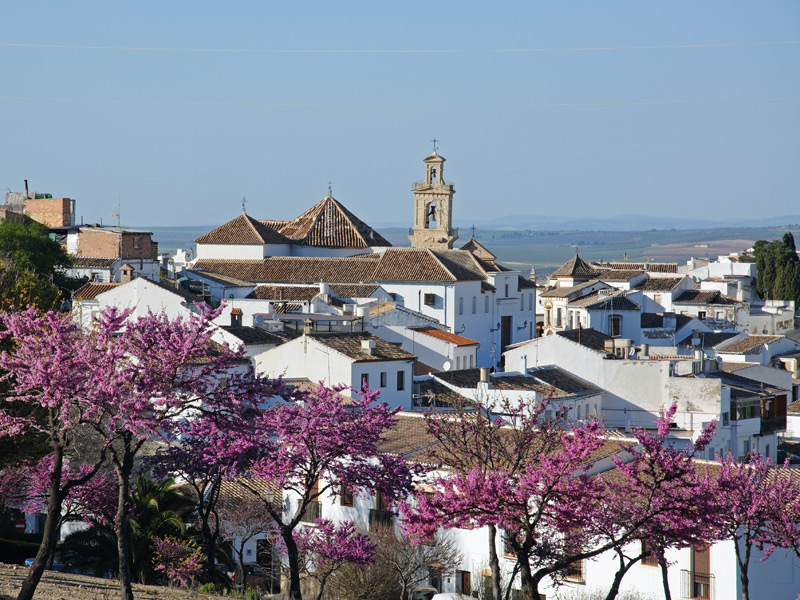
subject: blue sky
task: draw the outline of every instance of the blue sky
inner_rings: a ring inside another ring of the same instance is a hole
[[[249,213],[259,218],[292,218],[323,197],[331,180],[335,197],[368,222],[411,224],[411,182],[422,178],[422,162],[435,136],[447,161],[445,175],[456,186],[455,219],[464,223],[512,214],[607,217],[624,214],[739,215],[746,218],[800,213],[800,44],[744,45],[800,40],[799,1],[561,2],[295,2],[174,0],[122,2],[5,2],[0,10],[3,33],[0,43],[0,187],[21,191],[26,177],[33,189],[76,198],[83,220],[111,222],[120,198],[123,223],[131,225],[218,224],[237,215],[246,195]],[[363,52],[368,51],[529,50],[703,45],[703,47],[522,52]],[[249,52],[168,51],[152,49],[244,50]]]

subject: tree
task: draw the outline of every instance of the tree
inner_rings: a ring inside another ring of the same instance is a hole
[[[58,270],[71,264],[70,258],[63,247],[57,242],[50,238],[48,229],[37,222],[23,223],[6,220],[0,224],[0,255],[10,257],[19,269],[32,271],[41,276],[50,277]]]
[[[153,539],[153,545],[155,549],[153,560],[155,564],[155,570],[166,575],[168,579],[181,587],[188,587],[191,583],[202,571],[202,552],[189,541],[168,537]]]
[[[244,563],[244,546],[258,535],[274,530],[275,525],[273,519],[266,510],[260,498],[244,490],[245,494],[237,495],[227,495],[219,501],[217,516],[222,537],[230,542],[236,554],[238,570],[241,574],[242,579],[240,583],[244,589],[247,583],[247,575]],[[235,487],[228,483],[220,483],[220,489],[224,486]]]
[[[487,418],[485,410],[463,418],[435,415],[429,417],[430,432],[442,442],[431,451],[447,467],[448,446],[463,440],[479,439],[486,449],[476,452],[471,450],[476,444],[466,444],[465,449],[475,464],[491,455],[491,467],[476,464],[465,471],[461,469],[440,473],[433,478],[435,492],[431,495],[416,493],[415,505],[405,509],[410,531],[427,536],[441,526],[470,528],[492,524],[503,530],[507,546],[517,559],[523,589],[530,598],[539,600],[538,584],[546,577],[553,577],[556,584],[572,565],[610,550],[615,550],[647,534],[647,527],[654,527],[659,519],[677,518],[681,512],[670,503],[680,500],[683,468],[688,456],[663,446],[672,413],[668,411],[659,418],[659,436],[640,436],[641,451],[632,451],[630,446],[604,439],[602,429],[594,420],[583,424],[568,424],[564,409],[551,418],[545,416],[549,402],[543,402],[535,406],[512,406],[506,401],[501,408],[508,421]],[[619,455],[616,466],[623,481],[617,486],[589,473],[590,460],[597,453]],[[705,434],[709,440],[714,431],[711,427]]]
[[[302,570],[315,580],[317,591],[316,600],[322,600],[326,585],[331,576],[347,564],[362,569],[372,562],[376,546],[367,535],[358,531],[353,523],[345,521],[336,526],[328,519],[316,519],[314,528],[305,528],[298,532],[297,537],[298,552],[302,565]]]
[[[355,495],[361,490],[380,491],[390,504],[404,496],[411,488],[413,472],[401,457],[378,454],[378,445],[382,434],[394,425],[396,410],[389,410],[385,403],[373,405],[377,393],[368,391],[356,399],[345,398],[340,395],[341,388],[327,388],[320,385],[310,393],[297,395],[293,401],[280,401],[270,408],[254,416],[251,431],[243,433],[257,453],[243,474],[268,482],[288,496],[287,509],[276,505],[274,494],[254,485],[245,476],[238,481],[261,498],[265,508],[277,525],[286,550],[289,569],[289,599],[302,600],[297,530],[325,494],[338,495],[342,486]]]
[[[29,306],[45,311],[57,308],[61,298],[61,292],[55,284],[50,281],[39,276],[29,268],[20,268],[10,256],[0,254],[0,310],[4,311],[17,310],[23,310]]]
[[[52,313],[39,315],[33,310],[1,317],[15,343],[13,350],[0,355],[0,367],[7,369],[14,402],[42,407],[48,413],[44,422],[0,412],[0,429],[3,435],[15,435],[24,431],[42,431],[51,439],[54,459],[45,530],[45,539],[18,598],[30,600],[55,541],[57,521],[68,489],[87,482],[100,467],[100,460],[81,479],[62,481],[64,454],[78,428],[90,427],[116,473],[118,493],[115,526],[118,545],[120,585],[123,600],[131,600],[129,520],[131,504],[130,485],[136,457],[146,442],[155,438],[173,440],[183,419],[204,418],[220,423],[241,413],[242,403],[255,403],[280,391],[281,385],[255,376],[252,371],[241,367],[236,354],[212,344],[210,324],[213,313],[172,320],[163,315],[152,315],[132,321],[128,313],[110,309],[100,314],[90,333],[81,332],[69,317]]]
[[[800,305],[800,260],[798,256],[794,238],[791,232],[786,232],[782,239],[769,242],[761,239],[755,243],[753,252],[757,270],[756,289],[764,299],[787,300],[794,300],[796,305]]]
[[[740,461],[730,454],[720,459],[718,475],[707,492],[719,501],[720,513],[717,534],[720,538],[733,541],[739,571],[743,600],[749,600],[749,567],[754,547],[767,547],[767,559],[776,547],[796,548],[798,526],[797,522],[790,522],[798,517],[798,493],[800,489],[793,474],[786,465],[781,469],[770,469],[769,460],[756,453],[752,453],[748,458]]]

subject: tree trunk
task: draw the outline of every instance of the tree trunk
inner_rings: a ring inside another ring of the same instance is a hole
[[[497,530],[495,525],[488,525],[489,535],[489,560],[492,584],[492,598],[495,600],[502,600],[502,595],[501,575],[499,561],[496,547]]]
[[[242,579],[240,583],[242,591],[246,588],[247,574],[245,570],[243,557],[244,543],[242,543],[240,547],[237,551],[239,569],[240,569]]]
[[[300,584],[300,570],[298,552],[297,546],[292,534],[292,529],[282,526],[282,537],[286,546],[287,556],[289,564],[290,578],[288,596],[290,600],[302,600],[302,594]]]
[[[57,447],[54,452],[54,463],[51,475],[50,495],[48,502],[42,542],[38,550],[30,570],[23,583],[16,600],[31,600],[45,569],[50,556],[54,553],[57,540],[58,527],[61,516],[62,504],[63,500],[60,489],[63,464],[63,449]]]
[[[749,576],[748,572],[749,568],[749,563],[751,552],[751,545],[747,544],[745,539],[745,556],[742,557],[739,545],[742,539],[733,538],[735,551],[740,573],[740,581],[742,588],[742,600],[749,600]]]
[[[119,564],[119,577],[121,600],[133,600],[131,580],[130,547],[130,530],[129,515],[130,501],[129,497],[130,489],[130,474],[131,468],[127,465],[133,461],[126,458],[122,465],[117,465],[118,483],[118,503],[117,514],[115,518],[115,528],[117,537]]]
[[[527,596],[530,600],[542,600],[542,599],[538,591],[538,580],[534,580],[531,571],[530,566],[526,560],[519,560],[521,584],[522,590],[526,592]]]
[[[641,556],[631,560],[626,563],[625,558],[621,551],[618,554],[620,564],[619,568],[615,574],[613,582],[606,596],[606,600],[614,600],[618,596],[622,579],[627,572],[634,564],[640,560]]]
[[[665,600],[672,600],[668,577],[668,566],[665,558],[659,558],[659,563],[661,572],[664,595]]]

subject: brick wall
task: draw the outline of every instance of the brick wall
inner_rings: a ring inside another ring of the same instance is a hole
[[[108,257],[117,257],[129,259],[150,258],[151,248],[151,237],[149,233],[118,232],[99,229],[95,230],[91,228],[82,228],[78,238],[78,256]]]
[[[68,198],[53,198],[51,199],[28,199],[25,204],[25,212],[32,219],[49,227],[59,227],[72,225],[71,218],[72,199]]]

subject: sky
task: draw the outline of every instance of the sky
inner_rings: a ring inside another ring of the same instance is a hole
[[[514,214],[607,218],[625,214],[764,217],[800,213],[800,1],[580,1],[296,2],[176,0],[5,2],[0,8],[0,187],[22,192],[26,178],[32,190],[76,199],[79,220],[113,223],[119,202],[123,226],[218,225],[240,214],[245,196],[248,215],[266,219],[290,219],[326,196],[329,180],[335,197],[370,225],[412,225],[412,182],[423,178],[423,162],[437,138],[439,154],[446,158],[445,181],[455,184],[454,221],[479,222]]]

